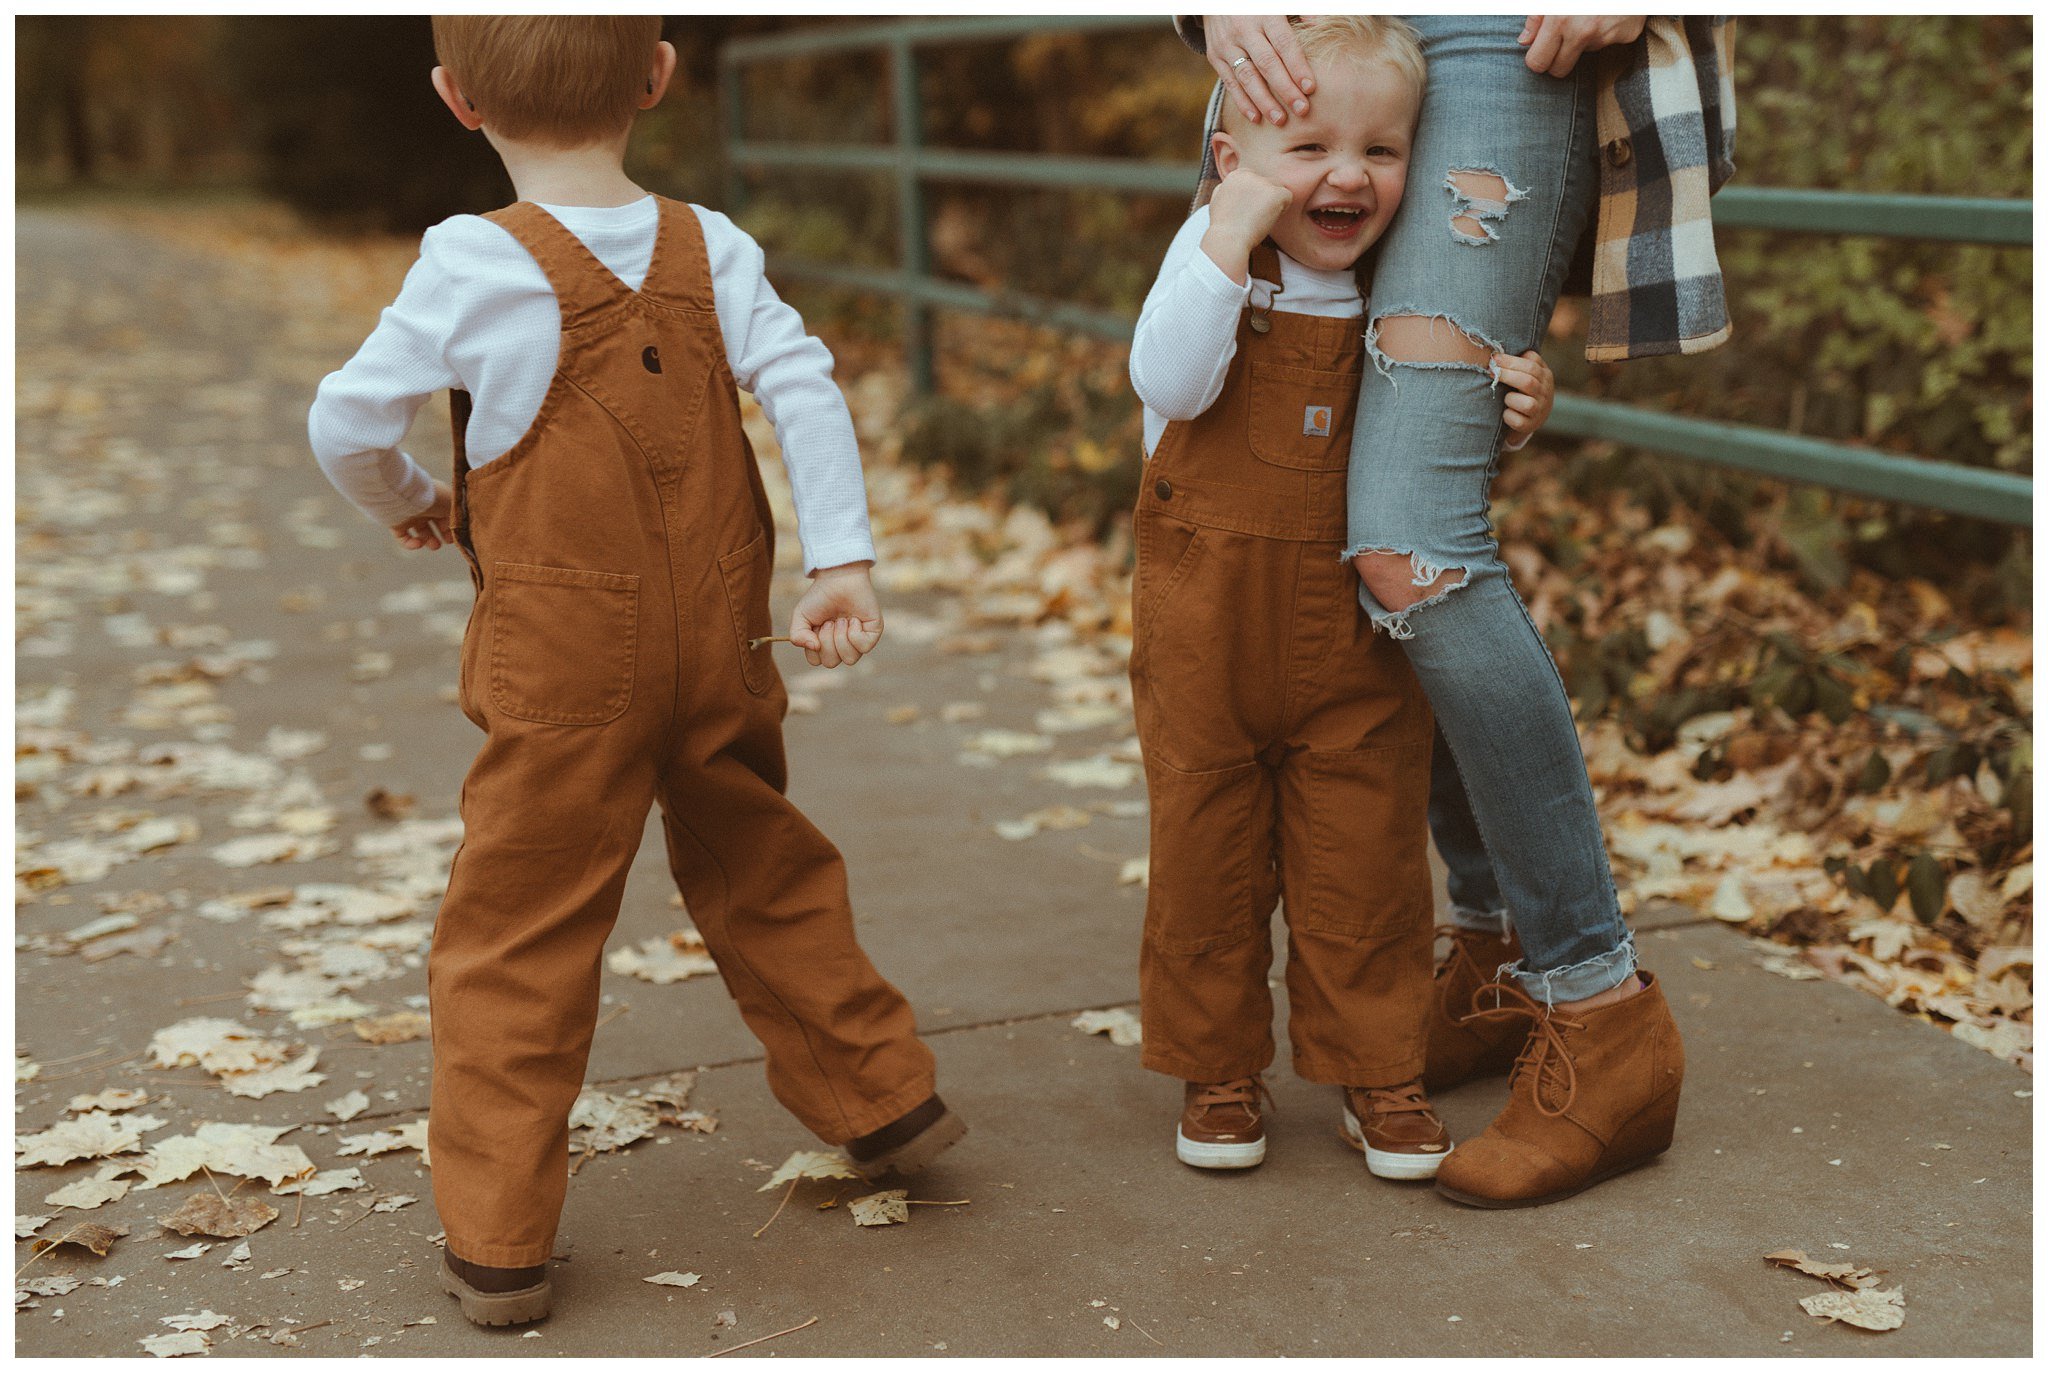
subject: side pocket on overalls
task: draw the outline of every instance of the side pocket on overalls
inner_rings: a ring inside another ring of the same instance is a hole
[[[732,622],[742,675],[747,689],[756,696],[767,692],[775,681],[775,668],[769,644],[749,648],[750,641],[773,635],[770,605],[770,587],[773,572],[768,537],[765,529],[744,546],[718,559]]]
[[[492,703],[500,712],[515,718],[544,724],[604,724],[621,716],[631,701],[637,657],[639,575],[494,562],[486,591],[490,639],[489,665]]]

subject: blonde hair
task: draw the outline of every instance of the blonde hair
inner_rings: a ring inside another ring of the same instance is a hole
[[[655,49],[661,40],[662,18],[654,15],[593,17],[460,15],[432,17],[435,55],[491,130],[507,137],[566,148],[581,147],[616,134],[631,125],[649,79]]]
[[[1419,36],[1404,20],[1388,16],[1368,15],[1323,15],[1293,23],[1302,54],[1316,67],[1332,59],[1386,63],[1410,81],[1419,100],[1426,83],[1426,67]]]
[[[1426,67],[1420,40],[1414,29],[1400,18],[1375,15],[1329,15],[1289,20],[1303,55],[1318,73],[1339,62],[1354,66],[1385,65],[1409,82],[1419,105],[1426,81]],[[1242,135],[1245,122],[1233,100],[1224,100],[1213,127]]]

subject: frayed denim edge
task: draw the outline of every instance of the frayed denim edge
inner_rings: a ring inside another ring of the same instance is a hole
[[[1411,584],[1418,587],[1428,587],[1448,572],[1457,571],[1464,574],[1459,581],[1399,611],[1389,611],[1374,602],[1367,603],[1362,599],[1369,594],[1361,580],[1360,595],[1375,628],[1385,632],[1395,641],[1411,640],[1415,634],[1408,620],[1415,612],[1439,603],[1471,583],[1471,570],[1461,564],[1446,565],[1433,562],[1417,551],[1366,542],[1349,547],[1339,555],[1339,560],[1346,563],[1359,556],[1367,554],[1409,557],[1411,564]]]
[[[1500,240],[1491,223],[1506,219],[1509,206],[1528,198],[1527,192],[1515,186],[1502,170],[1492,165],[1474,165],[1453,168],[1447,171],[1443,184],[1453,200],[1449,232],[1454,241],[1467,246],[1487,246]],[[1453,179],[1460,174],[1492,175],[1499,178],[1505,191],[1504,199],[1498,203],[1477,201]],[[1484,236],[1474,236],[1456,227],[1456,220],[1467,217],[1480,225]]]
[[[1538,973],[1523,969],[1519,963],[1502,964],[1496,972],[1497,981],[1510,978],[1534,999],[1549,1007],[1560,1001],[1574,1001],[1590,997],[1619,985],[1640,967],[1640,958],[1632,934],[1625,932],[1621,943],[1607,952],[1565,967]]]
[[[1399,317],[1425,318],[1446,323],[1472,341],[1485,346],[1492,354],[1501,354],[1506,350],[1495,340],[1465,325],[1447,313],[1418,306],[1402,306],[1375,311],[1364,333],[1364,343],[1376,370],[1398,391],[1398,380],[1394,373],[1396,366],[1423,370],[1463,370],[1481,373],[1490,376],[1490,389],[1497,393],[1501,384],[1498,372],[1489,362],[1487,366],[1451,360],[1414,361],[1392,357],[1379,348],[1378,342],[1383,320]]]

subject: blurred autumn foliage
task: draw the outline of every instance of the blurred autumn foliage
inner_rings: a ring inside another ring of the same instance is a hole
[[[2032,1015],[2012,980],[2031,965],[2031,531],[1848,498],[1599,444],[1542,441],[1503,467],[1494,512],[1506,552],[1584,719],[1619,869],[1637,900],[1671,896],[1809,951],[1809,967],[2008,1041]],[[425,81],[433,56],[424,18],[39,17],[18,20],[17,153],[23,194],[254,188],[329,226],[414,232],[441,217],[503,202],[509,190],[487,149],[448,120]],[[1973,466],[2032,471],[2032,253],[2009,249],[1724,230],[1718,237],[1737,329],[1733,344],[1704,356],[1589,368],[1580,354],[1581,307],[1562,304],[1546,351],[1567,388],[1695,415],[1741,420]],[[1738,44],[1738,180],[1747,184],[1991,197],[2032,196],[2032,19],[2010,16],[1745,18]],[[969,498],[1036,508],[1118,559],[1138,470],[1139,418],[1119,347],[1000,321],[942,313],[937,322],[941,394],[892,409],[877,449]],[[930,145],[1193,162],[1209,75],[1162,24],[1150,29],[925,48],[923,132]],[[628,169],[655,189],[733,211],[777,258],[888,268],[897,256],[889,181],[864,174],[749,174],[734,205],[715,89],[716,44],[738,33],[835,20],[672,19],[684,79],[637,134]],[[945,277],[1134,313],[1187,204],[1179,197],[936,185],[928,193],[932,259]],[[782,60],[748,69],[743,99],[750,138],[874,144],[892,137],[887,87],[870,52]],[[897,313],[882,298],[791,283],[788,292],[834,348],[849,384],[883,380],[898,369]]]

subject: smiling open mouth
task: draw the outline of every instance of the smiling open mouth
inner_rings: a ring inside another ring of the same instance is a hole
[[[1321,232],[1332,237],[1347,237],[1358,229],[1364,221],[1365,213],[1362,207],[1350,206],[1327,206],[1308,210],[1308,217]]]

